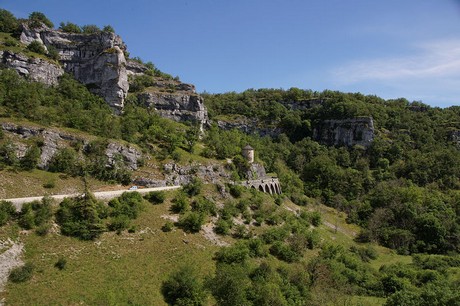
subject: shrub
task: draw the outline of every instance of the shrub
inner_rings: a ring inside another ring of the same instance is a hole
[[[207,199],[203,197],[199,197],[199,198],[195,200],[192,204],[192,210],[201,213],[209,215],[215,216],[217,215],[217,211],[216,204],[211,200]]]
[[[18,28],[19,24],[19,23],[15,16],[10,12],[4,9],[0,9],[0,32],[12,33],[13,32]]]
[[[186,305],[195,306],[204,305],[206,298],[206,292],[196,270],[190,266],[183,266],[173,273],[162,283],[161,289],[165,302],[169,305]]]
[[[200,178],[194,177],[191,181],[191,182],[183,186],[183,191],[190,197],[200,194],[202,187],[203,184]]]
[[[77,25],[73,23],[69,22],[63,23],[65,22],[61,22],[59,27],[59,31],[60,30],[64,32],[71,33],[81,33],[82,31],[82,29]]]
[[[204,215],[196,212],[190,212],[185,215],[181,216],[179,220],[179,225],[184,231],[194,233],[198,232],[201,230],[201,226],[203,225],[205,217]]]
[[[246,261],[249,257],[250,252],[248,247],[245,243],[239,242],[237,242],[237,243],[231,246],[224,248],[222,248],[218,251],[216,253],[214,257],[219,263],[225,263],[229,264],[236,263],[242,263]]]
[[[34,265],[31,263],[26,263],[26,264],[20,267],[15,268],[11,271],[9,275],[8,280],[14,283],[19,283],[27,281],[32,277],[34,269]]]
[[[33,40],[27,47],[27,49],[32,52],[44,55],[46,52],[45,47],[44,49],[43,43],[42,45],[39,41]]]
[[[52,28],[54,27],[54,25],[43,13],[39,12],[33,12],[29,15],[29,19],[32,23],[31,26],[34,27],[38,27],[40,23],[42,23],[46,25],[47,27]]]
[[[16,212],[16,210],[14,206],[11,202],[5,201],[0,201],[0,226],[2,226],[4,225],[15,216]]]
[[[165,192],[161,191],[152,191],[145,195],[144,198],[148,201],[153,204],[162,204],[164,201],[166,197],[166,196]]]
[[[118,233],[122,233],[120,232],[128,228],[130,224],[130,220],[128,216],[124,215],[119,215],[113,218],[112,218],[108,225],[108,229],[111,231],[115,231]]]
[[[65,269],[67,262],[67,261],[64,257],[60,257],[57,262],[56,262],[54,266],[60,270],[61,270]]]
[[[270,253],[279,259],[290,263],[295,261],[299,259],[300,255],[296,252],[288,245],[280,241],[276,241],[270,248]]]
[[[55,188],[55,181],[53,180],[51,180],[43,184],[43,187],[47,189]]]
[[[228,235],[232,226],[231,222],[221,219],[219,219],[216,223],[215,227],[214,228],[214,232],[220,235]]]
[[[62,234],[69,236],[77,237],[83,240],[92,240],[100,236],[104,229],[104,227],[98,213],[98,205],[96,199],[91,194],[87,193],[82,197],[70,198],[66,198],[60,203],[60,207],[56,213],[56,221],[61,227]]]
[[[94,25],[85,25],[81,27],[83,28],[82,29],[83,33],[88,34],[92,34],[101,32],[101,30],[98,26]]]
[[[244,190],[244,187],[239,185],[230,184],[229,187],[229,191],[232,196],[236,198],[239,198],[242,194]]]
[[[108,204],[111,209],[109,215],[113,217],[124,216],[130,219],[136,219],[141,211],[144,209],[142,196],[137,192],[124,192],[120,197],[112,200]]]
[[[174,223],[172,221],[168,221],[161,227],[163,228],[161,228],[163,232],[168,232],[172,231],[174,227]]]
[[[189,210],[190,206],[189,200],[187,198],[184,193],[181,192],[173,199],[171,207],[171,211],[175,213],[183,213]]]

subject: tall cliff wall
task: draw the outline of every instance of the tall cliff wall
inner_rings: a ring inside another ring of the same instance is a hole
[[[84,34],[68,33],[57,30],[50,29],[43,25],[37,28],[30,28],[27,24],[23,24],[23,29],[20,38],[21,42],[27,45],[34,41],[38,41],[43,44],[46,48],[54,47],[59,53],[60,61],[65,71],[71,74],[79,81],[86,85],[94,93],[102,96],[105,100],[116,112],[120,112],[123,108],[129,87],[124,53],[126,46],[118,35],[108,32],[101,32],[90,34]]]
[[[373,141],[374,135],[374,126],[372,117],[362,117],[358,118],[354,118],[335,120],[324,120],[316,124],[313,131],[313,138],[317,141],[327,145],[342,146],[349,146],[360,145],[364,147],[369,147]]]

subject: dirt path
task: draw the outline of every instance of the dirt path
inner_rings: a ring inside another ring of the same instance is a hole
[[[4,252],[0,254],[0,294],[4,289],[7,282],[9,274],[12,269],[19,266],[24,263],[20,257],[22,253],[24,247],[22,243],[15,243],[9,239],[1,244],[6,245],[12,245],[9,249]],[[0,306],[4,305],[5,300],[1,299],[0,302]]]
[[[169,190],[176,189],[180,188],[182,186],[167,186],[165,187],[145,188],[134,190],[129,190],[125,189],[112,191],[108,191],[94,192],[94,196],[98,199],[111,199],[119,196],[125,192],[133,192],[135,191],[141,193],[141,194],[146,193],[153,191]],[[41,200],[44,196],[39,196],[35,197],[16,198],[6,199],[2,199],[13,203],[17,210],[20,210],[23,204],[37,200]],[[74,197],[80,194],[64,194],[62,195],[51,195],[52,198],[58,201],[62,201],[65,197]]]

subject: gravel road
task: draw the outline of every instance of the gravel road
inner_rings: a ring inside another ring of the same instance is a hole
[[[129,190],[125,189],[113,191],[109,191],[93,192],[94,196],[98,199],[111,199],[119,196],[125,192],[138,192],[142,194],[147,193],[152,191],[171,190],[180,188],[182,186],[167,186],[165,187],[146,188],[142,188],[135,190]],[[39,196],[35,197],[16,198],[6,199],[1,199],[7,201],[12,202],[18,211],[21,209],[23,204],[37,200],[41,200],[44,196]],[[64,198],[69,197],[74,197],[80,194],[75,194],[49,195],[51,197],[59,202],[63,200]]]

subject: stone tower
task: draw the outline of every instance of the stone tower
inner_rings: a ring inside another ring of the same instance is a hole
[[[242,150],[242,154],[244,158],[248,161],[248,163],[252,164],[254,161],[254,150],[248,143]]]

